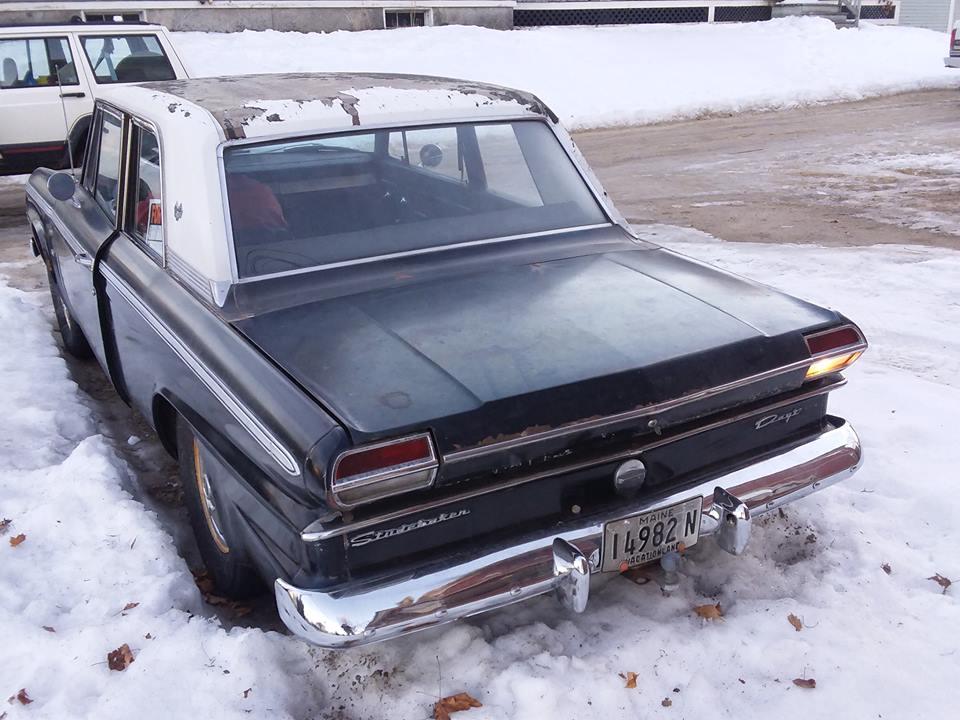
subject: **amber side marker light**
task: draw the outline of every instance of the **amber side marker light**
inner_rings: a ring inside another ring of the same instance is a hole
[[[860,357],[867,346],[866,341],[860,331],[854,326],[849,325],[815,333],[804,337],[813,360],[806,373],[805,380],[810,380],[826,375],[838,372],[848,367]]]

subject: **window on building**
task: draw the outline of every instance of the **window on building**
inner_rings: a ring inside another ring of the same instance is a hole
[[[413,27],[422,27],[427,25],[427,10],[384,10],[384,27],[388,29],[392,28]]]

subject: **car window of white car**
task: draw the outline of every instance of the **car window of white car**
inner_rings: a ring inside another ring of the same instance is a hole
[[[544,204],[517,139],[514,127],[508,124],[487,124],[476,126],[476,138],[484,168],[488,192],[493,192],[529,207],[538,207]]]
[[[462,156],[459,149],[457,128],[450,126],[391,132],[387,150],[391,157],[402,161],[411,166],[429,171],[465,184],[467,178]]]
[[[127,228],[130,235],[144,248],[162,262],[164,249],[163,236],[161,165],[159,144],[155,132],[138,124],[134,124],[132,130],[133,134],[131,146],[135,153],[127,205]]]
[[[94,196],[98,204],[112,221],[116,221],[119,182],[122,134],[122,123],[120,118],[109,112],[102,111],[102,120],[100,130],[97,167]]]
[[[98,84],[104,84],[171,80],[176,78],[175,72],[155,35],[107,35],[103,36],[82,36],[81,43]]]
[[[20,38],[0,40],[0,88],[5,89],[78,85],[78,80],[75,66],[67,38],[61,37],[47,38]]]

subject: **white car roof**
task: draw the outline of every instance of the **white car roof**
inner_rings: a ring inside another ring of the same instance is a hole
[[[105,23],[85,23],[71,23],[0,26],[0,36],[19,35],[46,35],[68,33],[95,34],[110,34],[115,35],[166,32],[166,28],[162,25],[157,24],[104,22]]]
[[[203,78],[147,83],[108,90],[101,95],[110,102],[164,127],[175,113],[187,118],[208,115],[220,127],[223,138],[231,140],[303,133],[321,133],[374,125],[408,124],[435,120],[533,115],[555,118],[546,106],[532,94],[485,83],[436,77],[392,74],[315,74],[299,73]]]

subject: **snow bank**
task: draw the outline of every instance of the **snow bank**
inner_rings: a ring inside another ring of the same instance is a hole
[[[124,718],[241,717],[426,719],[437,693],[469,692],[485,705],[456,716],[457,720],[725,717],[938,717],[953,704],[960,661],[956,646],[960,615],[957,585],[945,592],[928,578],[938,572],[960,581],[960,497],[955,490],[960,454],[955,432],[960,393],[960,306],[956,301],[960,254],[942,249],[882,246],[863,248],[726,244],[694,231],[655,225],[643,230],[652,240],[843,311],[861,323],[873,346],[831,401],[832,412],[851,418],[865,441],[867,464],[856,477],[759,522],[746,555],[734,559],[706,541],[690,552],[681,589],[666,599],[655,586],[638,586],[618,577],[593,594],[586,614],[569,616],[548,597],[390,643],[339,653],[311,649],[294,639],[254,629],[225,630],[208,616],[165,528],[123,488],[136,481],[94,429],[89,410],[53,344],[47,295],[0,287],[0,368],[4,405],[0,418],[0,516],[14,520],[0,544],[0,700],[26,688],[35,703],[4,705],[9,720],[24,718]],[[137,659],[124,673],[107,669],[106,653],[128,642]],[[707,623],[691,614],[693,605],[720,601],[726,620]],[[627,689],[617,673],[638,672],[637,689]],[[816,678],[816,690],[796,688],[793,678]],[[803,619],[800,633],[786,621],[789,613]],[[7,540],[21,532],[28,538],[14,549]],[[122,614],[128,601],[141,604]]]
[[[292,71],[363,71],[431,74],[491,82],[531,91],[547,102],[570,128],[646,123],[711,114],[782,108],[926,88],[958,87],[960,72],[942,66],[949,42],[946,34],[920,29],[865,24],[860,30],[838,29],[826,19],[805,17],[746,24],[657,25],[556,28],[504,31],[458,26],[321,34],[266,31],[230,34],[176,33],[175,42],[191,74],[206,75]]]

